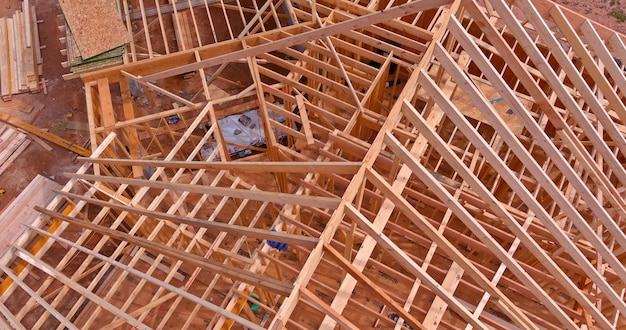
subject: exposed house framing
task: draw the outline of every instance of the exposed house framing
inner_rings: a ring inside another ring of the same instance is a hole
[[[139,0],[139,9],[124,15],[130,31],[138,21],[146,38],[136,31],[126,65],[82,75],[87,95],[92,152],[78,172],[65,174],[70,180],[38,218],[1,259],[1,321],[16,328],[267,328],[274,329],[389,328],[468,328],[529,329],[620,328],[626,326],[625,284],[626,154],[626,80],[620,59],[626,59],[625,38],[548,1],[430,0],[372,2],[283,0],[262,2],[186,1],[148,6]],[[258,107],[266,137],[265,146],[250,147],[255,155],[232,160],[217,119]],[[219,15],[241,17],[241,23],[231,18],[223,36],[211,35]],[[200,151],[206,143],[215,146],[207,156]],[[166,43],[175,32],[178,49]],[[276,241],[288,244],[288,251],[278,251]],[[201,34],[201,21],[214,27]],[[170,16],[175,27],[165,27]]]

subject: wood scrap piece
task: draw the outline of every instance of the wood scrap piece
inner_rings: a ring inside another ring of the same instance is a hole
[[[34,104],[30,103],[27,103],[16,99],[12,99],[12,100],[4,102],[0,104],[0,111],[4,111],[8,112],[17,111],[25,113],[31,113],[34,108]]]

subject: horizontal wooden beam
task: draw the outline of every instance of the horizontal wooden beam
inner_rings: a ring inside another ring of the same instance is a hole
[[[167,189],[179,191],[185,191],[204,194],[261,201],[266,201],[279,204],[292,205],[305,205],[314,207],[334,209],[338,207],[340,200],[335,198],[301,195],[265,191],[241,189],[235,189],[220,187],[186,184],[138,179],[131,179],[118,177],[102,176],[85,174],[65,173],[64,175],[69,178],[88,180],[96,182],[103,182],[117,184],[126,184],[141,187],[145,187],[161,189]]]
[[[361,162],[270,162],[266,161],[234,162],[209,162],[187,161],[138,160],[126,159],[102,158],[96,158],[78,157],[79,160],[96,164],[128,166],[145,166],[171,168],[203,169],[210,170],[224,170],[233,171],[239,173],[271,173],[275,172],[296,173],[322,173],[345,174],[355,174],[361,166]]]

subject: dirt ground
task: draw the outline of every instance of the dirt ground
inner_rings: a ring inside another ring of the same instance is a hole
[[[43,66],[43,76],[47,81],[48,94],[22,94],[14,96],[11,102],[0,102],[0,109],[41,128],[47,129],[52,133],[78,144],[83,145],[88,139],[88,133],[85,129],[87,120],[84,93],[81,82],[77,80],[65,81],[61,76],[69,71],[59,64],[67,59],[60,54],[60,49],[64,48],[58,38],[63,36],[57,27],[62,24],[61,13],[56,0],[31,0],[31,4],[35,4],[38,18],[42,22],[38,25],[41,43],[45,48],[41,50],[44,61]],[[63,176],[63,172],[73,172],[81,165],[75,161],[75,154],[53,144],[53,151],[47,151],[33,141],[11,167],[0,176],[0,187],[6,190],[5,196],[0,197],[0,213],[38,173],[63,185],[68,180]],[[619,32],[626,34],[626,23],[618,19],[626,19],[626,16],[619,16],[626,8],[620,1],[626,2],[626,0],[556,0],[556,2],[574,10]],[[21,9],[22,0],[0,0],[0,18],[12,15],[16,10]],[[22,105],[34,105],[34,110],[29,113],[7,110],[7,108],[16,108]],[[67,118],[65,114],[71,114],[71,118]]]
[[[623,34],[626,34],[626,0],[554,0],[552,1],[559,4],[583,15],[594,21],[598,22],[614,30]]]

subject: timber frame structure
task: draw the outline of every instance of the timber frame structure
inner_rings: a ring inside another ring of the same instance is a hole
[[[626,229],[626,120],[625,37],[545,0],[471,0],[353,1],[337,0],[181,1],[149,7],[139,0],[139,7],[122,15],[133,35],[126,64],[81,75],[86,89],[92,152],[78,172],[65,174],[70,180],[41,214],[1,259],[0,312],[5,327],[61,329],[115,328],[312,329],[423,328],[534,329],[625,328]],[[217,119],[258,108],[267,141],[246,158],[232,159]],[[167,15],[171,15],[178,48],[166,43],[172,40]],[[224,36],[213,33],[218,25],[226,28]]]

